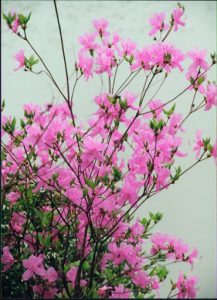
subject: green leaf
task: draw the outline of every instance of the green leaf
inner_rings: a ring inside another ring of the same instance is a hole
[[[31,55],[28,61],[29,66],[31,67],[34,63],[34,57],[35,56]]]
[[[33,207],[33,210],[38,218],[40,218],[38,219],[42,222],[44,216],[42,212]]]
[[[52,178],[54,182],[56,181],[59,175],[59,173],[54,173],[53,175],[52,173]]]
[[[176,105],[175,103],[170,109],[171,110],[165,111],[167,110],[163,109],[164,114],[168,116],[169,118],[173,113],[175,109]]]
[[[205,79],[205,77],[201,76],[197,81],[198,86],[199,85],[203,83]]]
[[[208,146],[210,143],[210,138],[205,138],[207,139],[203,139],[203,142],[204,146]]]
[[[95,182],[92,181],[87,178],[85,178],[85,183],[92,189],[93,189],[97,186]]]
[[[182,171],[181,172],[181,167],[180,166],[174,170],[176,171],[176,172],[174,176],[171,175],[170,178],[171,176],[172,182],[173,183],[178,180],[180,176]]]
[[[163,267],[158,267],[156,270],[156,275],[159,277],[160,281],[164,281],[166,278],[169,272],[165,266],[161,266]]]
[[[8,22],[8,18],[3,12],[3,19]]]
[[[106,175],[100,179],[104,182],[102,183],[106,183],[105,184],[109,182],[109,177],[110,176]]]
[[[107,97],[110,103],[114,104],[114,106],[117,102],[117,98],[114,98],[108,95],[107,96]]]
[[[18,16],[20,25],[26,24],[25,21],[26,23],[26,18],[23,14],[19,14]]]
[[[83,267],[84,271],[85,271],[89,270],[90,266],[88,261],[86,259],[84,263],[83,262]]]
[[[118,181],[122,178],[122,174],[120,170],[115,167],[113,167],[113,175],[112,173],[114,180],[114,181]]]
[[[26,19],[26,25],[30,19],[31,15],[31,11]]]
[[[127,101],[125,100],[119,99],[119,104],[122,109],[126,110],[128,108]]]
[[[114,120],[115,127],[118,127],[120,122],[118,121],[120,120]]]
[[[1,107],[1,111],[3,111],[5,107],[5,99],[3,99]]]
[[[23,119],[20,119],[20,124],[21,128],[25,128],[26,125]]]

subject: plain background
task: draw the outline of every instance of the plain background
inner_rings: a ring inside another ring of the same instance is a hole
[[[139,210],[138,215],[142,217],[148,215],[149,211],[155,212],[160,211],[164,213],[164,218],[154,230],[176,235],[181,238],[190,245],[198,247],[200,258],[192,273],[200,277],[198,297],[211,298],[216,296],[216,170],[213,160],[209,159],[188,173],[176,184],[156,197],[152,198]],[[69,72],[71,75],[75,56],[78,45],[78,36],[91,29],[91,21],[95,18],[105,17],[109,20],[111,31],[117,31],[123,38],[131,38],[142,47],[153,42],[147,34],[150,29],[147,19],[155,12],[165,11],[168,16],[176,4],[176,1],[64,1],[57,1],[64,36]],[[27,57],[32,54],[31,49],[26,44],[11,33],[3,23],[2,28],[2,95],[6,102],[6,114],[22,116],[22,104],[32,102],[41,104],[51,101],[60,101],[60,97],[52,84],[44,75],[39,76],[20,71],[14,73],[15,63],[12,56],[21,49],[25,49],[25,53]],[[32,15],[28,31],[29,39],[45,60],[61,87],[65,82],[63,63],[54,8],[52,1],[2,1],[2,11],[7,12],[12,9],[25,14],[32,10]],[[216,3],[212,1],[183,1],[186,11],[186,26],[170,36],[169,41],[184,51],[188,51],[195,47],[207,49],[208,53],[216,51]],[[211,136],[213,141],[216,136],[216,111],[214,110],[207,112],[202,111],[192,115],[192,117],[185,125],[186,130],[183,150],[189,153],[188,157],[181,160],[184,169],[194,161],[195,155],[192,151],[194,137],[197,129],[203,129],[204,136]],[[100,80],[96,79],[87,82],[81,81],[75,94],[75,111],[81,120],[86,120],[94,110],[93,96],[99,93],[102,86]],[[173,79],[169,79],[157,97],[164,100],[172,98],[187,85],[183,74],[174,73]],[[178,100],[177,109],[185,115],[188,112],[192,97],[192,93],[187,93]],[[175,279],[180,269],[191,273],[191,267],[180,264],[170,266],[171,278]],[[162,290],[161,297],[167,297],[169,285],[165,284]],[[209,76],[210,81],[215,79],[214,69]],[[134,83],[131,87],[132,91],[137,91],[138,86]],[[42,69],[39,65],[37,70]]]

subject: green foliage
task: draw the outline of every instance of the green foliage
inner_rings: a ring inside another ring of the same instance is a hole
[[[2,100],[1,109],[1,111],[2,113],[5,107],[5,99]]]
[[[7,132],[9,134],[13,134],[13,133],[15,129],[16,123],[16,119],[15,117],[11,120],[13,121],[10,121],[8,120],[5,125],[2,126],[5,132]]]
[[[170,175],[170,176],[172,183],[176,183],[174,182],[177,181],[179,179],[182,172],[180,165],[178,168],[175,168],[175,173],[176,171],[175,175]]]
[[[130,63],[131,66],[133,61],[134,60],[134,56],[132,54],[128,59],[127,55],[124,55],[124,59],[129,63]]]
[[[32,70],[33,65],[37,64],[39,61],[39,59],[35,59],[33,55],[32,54],[28,60],[25,56],[25,67],[30,70]]]
[[[173,113],[175,109],[176,105],[175,103],[168,111],[164,109],[163,110],[164,114],[169,118]]]
[[[11,15],[9,12],[8,15],[5,15],[3,12],[3,18],[7,23],[10,28],[13,22],[16,18],[16,14]]]
[[[85,182],[89,188],[90,187],[92,189],[94,189],[99,183],[99,181],[94,182],[94,181],[91,180],[86,177],[85,178]]]
[[[25,29],[28,22],[29,22],[31,15],[31,11],[28,16],[24,16],[23,14],[18,14],[19,22],[22,28]]]
[[[150,128],[154,131],[156,135],[162,130],[165,125],[165,122],[162,120],[158,121],[155,119],[151,119],[153,120],[150,120],[149,124]]]
[[[121,180],[122,176],[122,174],[120,170],[118,168],[114,167],[113,167],[112,171],[113,170],[112,176],[113,174],[113,180],[116,182],[120,180]]]

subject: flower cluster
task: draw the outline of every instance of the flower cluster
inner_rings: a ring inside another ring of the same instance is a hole
[[[64,99],[63,103],[42,106],[35,104],[25,104],[23,117],[18,126],[16,118],[4,116],[2,124],[2,167],[4,242],[2,262],[4,275],[11,279],[16,277],[25,296],[36,298],[151,298],[159,296],[161,285],[168,277],[170,263],[183,262],[192,266],[199,256],[196,247],[192,250],[180,239],[166,234],[152,233],[152,228],[163,218],[161,213],[150,213],[148,218],[134,220],[134,213],[144,202],[158,193],[176,183],[192,166],[183,171],[179,163],[188,155],[182,150],[184,123],[191,114],[203,108],[207,111],[217,105],[217,85],[207,79],[207,73],[216,62],[215,56],[211,55],[212,63],[206,58],[206,51],[195,49],[186,53],[166,41],[169,34],[185,25],[183,18],[184,8],[179,4],[172,12],[170,22],[166,22],[166,14],[158,13],[149,19],[151,26],[150,36],[155,36],[154,42],[149,46],[138,48],[135,42],[130,39],[124,39],[116,32],[110,33],[108,21],[104,19],[94,20],[92,32],[86,33],[79,38],[80,48],[75,65],[76,77],[71,96],[69,86],[67,96],[62,92],[44,61],[43,66]],[[77,82],[81,78],[88,80],[102,74],[108,79],[108,88],[93,98],[97,109],[84,125],[74,113],[74,92]],[[183,116],[176,111],[175,101],[180,95],[169,100],[160,98],[157,94],[166,79],[172,74],[174,69],[186,75],[181,75],[187,86],[180,94],[188,91],[193,93],[193,99],[188,116]],[[202,131],[197,131],[194,149],[197,160],[193,162],[193,166],[205,159],[217,157],[217,148],[210,138],[202,138]],[[178,281],[172,284],[170,295],[186,298],[196,296],[197,277],[190,276],[186,277],[181,272]],[[13,33],[31,45],[27,35],[27,24],[31,17],[11,12],[3,16],[8,26]],[[36,52],[28,59],[24,54],[24,50],[20,50],[14,57],[18,64],[16,70],[22,69],[35,73],[33,69],[42,57]],[[130,74],[118,88],[116,78],[119,74],[120,65],[126,63]],[[136,94],[131,91],[130,83],[141,74],[143,75],[141,90]],[[149,88],[156,78],[163,80],[153,96],[148,95]],[[190,58],[191,62],[185,71],[184,62]],[[126,149],[129,156],[125,160]],[[155,38],[159,31],[161,37]]]

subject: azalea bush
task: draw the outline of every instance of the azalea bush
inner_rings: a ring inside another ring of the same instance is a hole
[[[54,7],[57,19],[65,71],[66,90],[62,90],[43,58],[28,37],[28,29],[31,25],[31,12],[27,15],[15,11],[2,14],[6,24],[12,33],[30,47],[33,55],[26,57],[23,48],[14,55],[17,65],[14,70],[46,74],[60,93],[62,99],[58,104],[48,103],[43,106],[36,104],[24,104],[24,117],[19,121],[14,117],[4,115],[2,119],[2,232],[3,236],[2,259],[3,297],[45,298],[159,298],[162,283],[167,280],[171,283],[167,298],[195,298],[198,285],[198,277],[180,272],[179,278],[170,278],[170,265],[182,262],[189,265],[189,272],[199,256],[197,249],[190,247],[180,238],[158,232],[153,234],[153,228],[163,217],[160,212],[144,212],[144,219],[135,218],[135,213],[146,201],[179,181],[184,174],[203,161],[217,157],[216,142],[198,132],[191,138],[194,142],[195,160],[184,170],[179,162],[187,157],[182,148],[185,135],[185,122],[196,112],[209,110],[217,105],[217,86],[208,75],[217,62],[215,53],[208,56],[205,50],[193,49],[186,53],[168,42],[169,36],[184,27],[184,7],[179,3],[168,17],[163,13],[156,13],[149,20],[151,45],[140,48],[130,39],[124,39],[117,33],[110,32],[107,19],[93,20],[91,32],[86,33],[79,38],[80,47],[74,65],[75,76],[74,83],[70,86],[64,46],[63,34],[57,4],[54,0]],[[105,90],[94,98],[97,110],[86,123],[77,117],[74,110],[74,94],[79,80],[86,80],[90,85],[94,77],[103,76],[107,83]],[[176,96],[165,99],[158,99],[158,92],[168,77],[172,77],[176,69],[180,74],[179,79],[187,84]],[[176,103],[185,92],[190,92],[189,112],[185,117],[176,111]],[[130,84],[138,79],[141,87],[135,95],[130,89]],[[147,96],[151,86],[157,82],[156,89],[152,96]],[[128,74],[120,71],[123,64],[128,68]],[[121,85],[117,86],[117,77],[122,79]],[[2,111],[6,104],[2,101]]]

